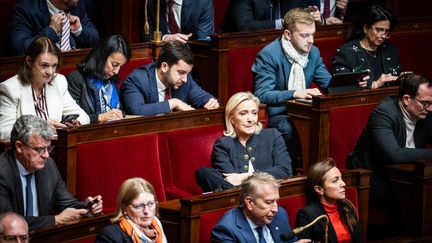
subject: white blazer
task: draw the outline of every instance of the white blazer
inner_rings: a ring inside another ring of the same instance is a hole
[[[25,85],[24,87],[18,79],[18,75],[16,75],[1,83],[0,84],[0,139],[5,140],[10,138],[10,133],[17,118],[23,115],[31,114],[36,115],[33,101],[31,85]],[[61,121],[62,116],[69,114],[79,114],[78,119],[82,125],[91,123],[89,117],[80,107],[71,96],[68,91],[66,77],[60,74],[57,74],[53,81],[45,86],[45,92],[49,118],[54,120]]]

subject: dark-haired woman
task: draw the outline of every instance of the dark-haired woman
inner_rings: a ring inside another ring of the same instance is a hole
[[[332,69],[333,74],[340,73],[352,72],[369,70],[369,75],[362,80],[359,84],[360,87],[374,89],[385,86],[391,86],[398,77],[401,71],[400,64],[400,54],[398,49],[389,42],[390,35],[395,26],[396,18],[389,10],[379,4],[375,4],[370,7],[367,13],[363,16],[364,19],[357,29],[355,26],[353,32],[348,42],[343,44],[334,55]]]
[[[337,167],[334,159],[327,159],[313,165],[309,170],[307,177],[306,191],[307,193],[308,205],[297,213],[296,227],[305,226],[319,216],[324,214],[329,217],[328,232],[328,243],[337,243],[360,242],[360,230],[356,210],[352,203],[345,198],[345,184],[342,178],[341,173]],[[300,234],[300,238],[310,239],[314,241],[324,242],[324,220],[320,220],[319,222],[304,231]]]
[[[114,35],[102,40],[90,53],[82,62],[77,65],[77,70],[72,72],[67,75],[67,79],[69,84],[68,88],[70,93],[77,103],[86,111],[90,118],[90,123],[104,123],[108,121],[123,119],[123,114],[121,109],[117,84],[119,80],[118,74],[120,69],[130,58],[131,54],[130,49],[126,41],[120,35]]]

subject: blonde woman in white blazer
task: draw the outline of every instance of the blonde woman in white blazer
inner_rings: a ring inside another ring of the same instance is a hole
[[[12,127],[18,117],[27,114],[33,114],[47,120],[50,125],[54,128],[65,128],[69,126],[77,126],[81,124],[88,124],[90,121],[86,112],[79,107],[68,92],[66,78],[62,75],[57,73],[60,60],[60,49],[46,37],[40,37],[33,42],[29,47],[26,53],[25,58],[18,74],[5,81],[0,84],[0,139],[3,140],[9,139]],[[78,119],[66,124],[60,123],[62,117],[69,114],[79,114]]]

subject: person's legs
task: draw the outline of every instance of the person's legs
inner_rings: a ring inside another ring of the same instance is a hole
[[[222,173],[215,169],[210,167],[201,167],[200,169],[196,171],[195,175],[197,183],[198,183],[204,192],[217,191],[219,191],[229,189],[234,187],[232,184],[224,180]]]
[[[299,138],[297,131],[292,123],[289,119],[287,115],[278,115],[270,118],[269,119],[267,127],[271,128],[275,128],[281,133],[283,137],[289,153],[292,161],[292,169],[294,176],[298,170],[297,169],[303,168],[302,153],[301,146]],[[305,173],[307,172],[302,172]]]

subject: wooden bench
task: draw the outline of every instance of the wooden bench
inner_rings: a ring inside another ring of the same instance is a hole
[[[204,195],[200,195],[179,199],[159,203],[159,213],[169,242],[175,242],[192,243],[199,242],[201,243],[210,242],[210,231],[226,211],[239,205],[239,188],[235,188],[226,191]],[[370,172],[366,170],[358,169],[343,172],[343,178],[347,186],[347,197],[357,206],[359,213],[361,230],[361,234],[365,241],[367,233],[368,212],[369,184]],[[282,181],[281,183],[279,204],[287,210],[291,227],[294,228],[297,210],[304,207],[306,202],[305,197],[305,188],[306,176],[298,176]]]

